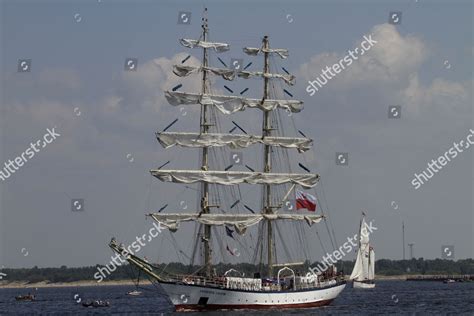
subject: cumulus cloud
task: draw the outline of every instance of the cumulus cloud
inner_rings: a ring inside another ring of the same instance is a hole
[[[379,83],[396,82],[404,79],[409,75],[417,71],[428,54],[427,48],[422,41],[415,37],[410,35],[403,37],[396,29],[393,25],[383,24],[374,27],[367,35],[371,35],[377,43],[368,51],[363,56],[359,55],[357,60],[344,71],[337,75],[334,81],[338,81],[337,85],[331,81],[325,88],[330,88],[335,85],[335,89],[342,89],[369,83]],[[312,57],[308,63],[304,63],[300,68],[300,73],[305,80],[313,80],[326,66],[330,66],[338,62],[348,54],[348,52],[324,52]],[[359,47],[363,39],[362,34],[360,40],[350,48]]]
[[[412,105],[407,107],[408,111],[413,114],[419,114],[424,108],[429,107],[435,111],[450,110],[462,110],[469,102],[470,93],[466,83],[453,82],[440,78],[436,78],[427,86],[422,86],[416,73],[409,78],[407,87],[400,91],[401,100],[404,100],[404,104]]]
[[[181,82],[185,91],[199,91],[199,81],[194,78],[179,78],[172,73],[172,64],[180,64],[187,54],[176,54],[171,58],[157,58],[142,63],[136,72],[121,72],[116,74],[103,94],[88,102],[81,98],[80,91],[86,89],[88,83],[80,78],[73,70],[57,69],[48,69],[22,77],[16,74],[11,74],[5,84],[8,92],[5,103],[2,108],[2,115],[6,118],[3,130],[16,130],[5,138],[5,147],[9,153],[14,154],[46,128],[56,126],[64,136],[60,139],[61,149],[54,153],[57,159],[85,167],[94,167],[99,162],[103,164],[114,164],[107,157],[136,147],[138,136],[143,143],[143,135],[149,135],[148,140],[152,141],[154,132],[176,116],[180,110],[169,105],[164,96],[163,90],[170,89]],[[158,147],[148,148],[141,143],[141,151],[149,155]],[[187,106],[188,115],[194,112],[199,113],[199,107]],[[198,60],[192,56],[185,65],[198,65]],[[180,117],[180,123],[186,123],[187,117]],[[26,89],[27,93],[21,93]]]
[[[419,72],[423,65],[430,55],[429,47],[423,40],[413,35],[401,35],[393,25],[383,24],[374,26],[369,33],[377,43],[373,47],[344,70],[338,74],[315,94],[337,93],[337,98],[342,99],[345,93],[356,97],[355,89],[363,89],[370,94],[388,100],[386,104],[395,102],[401,104],[407,105],[408,113],[415,115],[435,104],[449,100],[450,107],[467,103],[469,96],[469,88],[467,83],[455,82],[440,78],[436,78],[430,83],[425,85],[420,82]],[[299,70],[299,74],[305,82],[315,80],[326,66],[330,67],[346,56],[348,52],[324,52],[314,56],[306,63],[302,64]],[[359,47],[363,38],[361,34],[361,39],[350,48]]]
[[[181,83],[186,90],[191,91],[198,91],[199,87],[199,80],[195,80],[195,77],[189,77],[183,78],[177,77],[172,71],[173,64],[179,64],[188,55],[181,53],[169,58],[162,57],[154,59],[141,64],[136,72],[122,72],[116,81],[118,88],[113,92],[123,98],[120,103],[120,107],[133,107],[134,112],[138,108],[148,108],[157,111],[165,100],[163,91],[168,90],[180,83]],[[186,65],[193,66],[197,66],[201,63],[194,57],[191,57],[186,63]],[[126,104],[132,102],[134,104]]]
[[[128,128],[144,130],[156,129],[157,125],[157,118],[166,119],[176,116],[178,109],[169,105],[164,96],[164,91],[171,89],[179,84],[183,85],[181,90],[191,92],[197,92],[200,88],[200,80],[196,80],[197,73],[185,78],[177,77],[172,71],[173,65],[180,63],[188,54],[180,53],[170,58],[163,57],[150,60],[140,64],[136,72],[123,72],[114,79],[112,83],[113,88],[100,100],[99,107],[102,115],[106,115],[110,119],[114,120],[119,124]],[[198,66],[200,63],[195,57],[191,57],[186,61],[186,65],[191,66]],[[200,107],[187,106],[185,110],[189,113],[198,112]]]
[[[66,69],[45,69],[28,77],[15,74],[11,74],[5,77],[6,95],[6,102],[3,108],[5,116],[18,119],[38,125],[56,123],[65,121],[73,117],[75,108],[79,109],[84,117],[93,117],[94,121],[89,124],[100,126],[98,122],[121,126],[126,125],[133,128],[155,128],[158,115],[162,117],[176,113],[176,109],[168,105],[163,92],[181,83],[186,91],[199,91],[200,81],[193,78],[180,78],[173,74],[172,69],[173,64],[178,64],[188,55],[181,53],[169,58],[162,57],[150,60],[140,64],[137,72],[128,72],[122,71],[114,76],[108,89],[101,95],[87,104],[81,101],[80,88],[86,85],[75,71]],[[192,56],[185,65],[198,65],[199,61]],[[188,111],[193,111],[193,107],[189,107]],[[195,106],[194,111],[200,110]],[[21,91],[28,91],[27,95]]]

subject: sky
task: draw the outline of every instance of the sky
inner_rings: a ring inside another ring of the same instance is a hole
[[[181,47],[179,38],[199,38],[201,13],[207,5],[211,40],[231,44],[231,50],[218,56],[228,64],[232,58],[254,63],[250,70],[258,71],[261,63],[241,51],[244,46],[259,47],[263,36],[268,34],[272,47],[289,49],[290,57],[284,60],[274,57],[279,66],[271,69],[282,73],[281,66],[296,76],[296,85],[285,88],[306,105],[304,111],[287,118],[314,140],[315,151],[304,154],[305,164],[319,174],[327,208],[339,244],[356,232],[362,209],[378,229],[372,238],[377,258],[402,259],[402,225],[404,221],[406,243],[414,243],[414,257],[441,258],[443,246],[454,246],[454,259],[473,258],[473,157],[471,148],[466,148],[416,190],[412,182],[415,174],[425,171],[429,162],[443,155],[457,142],[465,140],[473,127],[473,22],[471,1],[123,1],[41,1],[1,1],[0,43],[1,47],[0,122],[0,164],[21,155],[30,145],[54,127],[60,135],[37,153],[5,181],[0,181],[0,266],[19,267],[81,266],[108,263],[111,253],[107,245],[112,236],[128,244],[146,232],[153,224],[143,214],[167,204],[178,208],[182,200],[191,209],[196,204],[195,192],[177,184],[164,184],[151,177],[148,171],[170,160],[173,168],[196,166],[198,154],[180,148],[162,149],[154,134],[179,117],[172,131],[197,131],[198,109],[191,107],[181,110],[167,104],[163,91],[183,83],[182,91],[199,91],[199,79],[176,77],[171,71],[172,65],[191,55],[186,65],[199,64],[200,51]],[[306,90],[309,81],[315,80],[324,68],[337,63],[364,40],[364,35],[371,35],[376,44],[311,96]],[[224,129],[231,129],[234,119],[249,132],[259,134],[260,122],[255,109],[221,119]],[[261,81],[240,79],[236,82],[213,81],[216,92],[225,93],[224,84],[236,91],[249,87],[248,97],[261,98]],[[171,240],[168,231],[142,250],[143,255],[172,262],[177,257],[157,246]],[[137,71],[124,71],[125,58],[137,58]],[[71,199],[84,199],[83,211],[71,211]],[[191,24],[177,24],[181,11],[191,13]],[[390,12],[401,12],[401,24],[388,23]],[[401,106],[401,117],[389,118],[389,106]],[[348,165],[336,164],[336,153],[348,153]],[[19,61],[31,60],[29,71],[19,73]],[[249,164],[258,165],[254,155],[243,153]],[[177,242],[184,245],[191,240],[187,238],[176,236]],[[291,163],[301,173],[297,166],[303,158],[294,158]],[[222,67],[214,54],[211,61],[215,67]],[[324,254],[315,248],[314,260]],[[251,198],[248,203],[256,208],[259,204]],[[243,184],[243,192],[253,190]]]

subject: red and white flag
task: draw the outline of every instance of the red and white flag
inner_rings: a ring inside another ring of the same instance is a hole
[[[297,190],[296,193],[296,208],[297,210],[302,209],[306,209],[306,210],[315,212],[316,210],[316,198],[310,194]]]

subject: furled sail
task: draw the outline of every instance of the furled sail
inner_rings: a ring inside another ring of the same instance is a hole
[[[229,44],[223,43],[210,42],[197,40],[189,39],[181,39],[180,42],[183,46],[190,48],[200,47],[203,48],[209,49],[214,49],[217,53],[228,51],[230,48]]]
[[[238,73],[238,76],[247,79],[253,77],[260,77],[272,79],[275,78],[284,80],[288,85],[294,85],[295,83],[295,76],[293,75],[273,74],[273,73],[253,72],[247,71],[242,71]]]
[[[286,59],[289,55],[289,53],[287,49],[272,49],[258,48],[246,47],[242,49],[246,54],[255,56],[259,54],[260,52],[269,53],[275,53],[281,57],[282,59]]]
[[[234,171],[211,171],[189,170],[150,170],[151,174],[162,181],[167,182],[182,183],[189,184],[199,182],[226,185],[235,185],[244,183],[251,184],[271,184],[275,185],[289,183],[297,184],[305,188],[310,188],[315,186],[319,180],[319,175],[315,174],[297,174],[275,173],[250,172]]]
[[[173,68],[173,73],[178,76],[181,77],[185,77],[191,74],[199,72],[203,70],[203,69],[215,75],[221,76],[223,79],[231,81],[235,78],[235,71],[232,69],[228,69],[208,67],[196,67],[192,66],[174,65]]]
[[[312,145],[312,140],[305,138],[279,137],[273,137],[269,136],[265,137],[251,135],[237,134],[224,134],[210,133],[206,134],[192,133],[182,133],[158,132],[156,135],[159,142],[164,148],[168,148],[177,145],[185,147],[193,147],[197,148],[206,147],[217,147],[228,146],[233,149],[242,148],[246,148],[251,145],[259,143],[267,145],[283,147],[284,148],[295,148],[300,152],[304,152],[310,149]]]
[[[174,106],[196,104],[214,105],[218,110],[224,114],[231,114],[236,112],[245,110],[246,107],[254,108],[258,108],[265,111],[271,111],[277,108],[281,108],[296,113],[300,112],[303,108],[303,102],[295,100],[281,100],[267,99],[263,101],[260,99],[250,99],[232,96],[227,96],[204,94],[187,93],[175,91],[165,91],[165,97],[169,103]]]
[[[320,222],[323,216],[319,215],[284,214],[214,214],[204,213],[200,214],[196,213],[190,213],[186,214],[180,213],[170,213],[166,214],[156,213],[152,213],[147,215],[149,216],[173,232],[177,231],[181,222],[194,221],[206,225],[223,226],[221,225],[233,226],[240,235],[244,234],[247,228],[257,224],[263,220],[293,220],[306,221],[309,226]]]

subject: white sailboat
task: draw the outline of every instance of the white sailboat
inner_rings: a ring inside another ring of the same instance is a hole
[[[290,162],[285,150],[294,149],[301,153],[311,148],[312,140],[305,137],[285,137],[282,130],[280,112],[288,119],[288,113],[301,112],[303,102],[276,98],[271,95],[274,91],[274,85],[270,86],[270,81],[280,80],[289,85],[293,84],[294,76],[270,72],[270,58],[279,57],[283,59],[288,57],[288,50],[270,48],[269,38],[265,35],[260,48],[245,47],[243,52],[251,56],[263,55],[263,71],[244,71],[248,66],[243,69],[222,69],[209,66],[209,54],[227,51],[230,45],[219,42],[211,42],[208,37],[208,24],[206,15],[202,20],[202,32],[198,40],[184,39],[179,41],[184,47],[203,49],[202,64],[198,67],[176,65],[172,71],[178,76],[182,77],[201,72],[201,91],[197,93],[188,93],[177,91],[166,91],[165,96],[170,104],[176,106],[201,106],[200,129],[198,133],[168,132],[164,131],[157,133],[158,142],[165,148],[176,146],[201,149],[199,170],[164,170],[160,168],[149,171],[152,175],[162,181],[191,185],[199,182],[199,209],[193,213],[174,212],[170,213],[153,212],[147,215],[174,234],[186,223],[195,223],[196,234],[188,235],[194,244],[189,266],[194,265],[195,254],[200,255],[200,270],[183,274],[169,273],[132,254],[126,252],[125,247],[113,239],[108,246],[127,259],[129,263],[144,272],[152,282],[158,283],[164,290],[177,311],[194,310],[239,309],[304,308],[322,306],[331,303],[344,288],[346,283],[342,276],[328,273],[322,275],[300,276],[294,267],[305,262],[282,263],[282,252],[306,251],[303,255],[308,255],[307,245],[311,239],[301,237],[304,232],[326,218],[316,213],[284,213],[288,198],[297,185],[306,189],[312,188],[319,182],[319,175],[311,173],[300,174],[291,172]],[[214,75],[226,80],[255,77],[263,79],[263,96],[254,99],[237,96],[212,94],[210,77]],[[250,171],[229,171],[232,165],[227,167],[214,158],[216,150],[243,149],[252,146],[262,146],[263,171],[256,171],[246,165]],[[233,269],[226,271],[216,271],[215,265],[236,253],[224,243],[243,237],[252,239],[242,251],[253,252],[249,259],[261,268],[251,277],[246,277]],[[262,111],[262,135],[248,135],[241,127],[234,123],[244,134],[221,133],[217,119],[222,115],[245,111]],[[240,209],[240,189],[234,191],[233,199],[221,197],[240,184],[262,185],[261,211],[257,212],[245,205],[246,210]],[[285,223],[294,224],[292,234],[301,238],[298,247],[287,247],[284,240],[292,237],[288,233],[284,239],[280,229]],[[281,168],[286,172],[275,172]],[[239,199],[233,203],[235,196]]]
[[[355,288],[368,289],[375,287],[374,277],[375,279],[375,255],[373,247],[369,243],[370,240],[369,235],[367,228],[368,226],[365,221],[365,214],[363,214],[360,224],[359,233],[359,248],[358,248],[356,260],[350,279],[353,280],[353,287]]]

